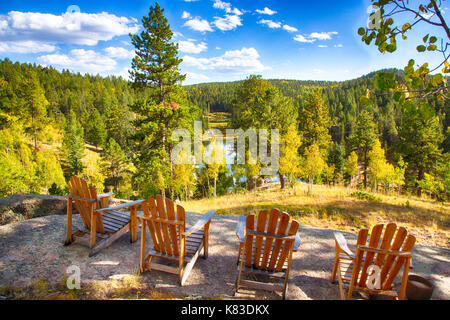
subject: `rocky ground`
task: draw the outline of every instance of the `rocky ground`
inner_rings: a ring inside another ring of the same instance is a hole
[[[66,222],[65,216],[53,215],[10,224],[0,227],[0,286],[25,286],[40,278],[56,283],[61,281],[67,275],[66,271],[69,266],[76,265],[80,267],[82,284],[98,280],[107,281],[129,274],[135,274],[138,270],[140,240],[130,245],[128,233],[94,257],[88,258],[89,249],[76,244],[66,247],[62,245],[64,241]],[[199,259],[184,287],[179,287],[177,276],[157,271],[145,272],[139,280],[150,287],[172,294],[202,298],[225,299],[232,298],[235,279],[238,242],[235,233],[237,217],[215,215],[211,225],[210,253],[207,260]],[[311,299],[316,300],[339,299],[338,286],[329,282],[334,256],[334,245],[333,230],[318,228],[302,225],[301,230],[302,243],[299,252],[294,253],[291,269],[287,299]],[[446,249],[416,245],[413,251],[414,270],[410,272],[429,278],[435,285],[433,299],[450,299],[450,250]],[[238,293],[237,298],[250,299],[281,299],[281,294],[249,290]],[[189,224],[193,222],[201,215],[190,213],[186,215]],[[352,246],[355,242],[357,236],[351,233],[344,233]],[[81,219],[77,214],[74,218],[76,225],[81,226]],[[149,248],[152,241],[147,236]]]

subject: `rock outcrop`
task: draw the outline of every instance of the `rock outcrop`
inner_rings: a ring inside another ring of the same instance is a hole
[[[67,198],[63,196],[42,195],[21,193],[17,193],[9,197],[0,198],[0,225],[4,225],[15,222],[41,217],[53,215],[65,215],[67,208]],[[110,205],[118,204],[126,201],[125,200],[111,199]],[[78,213],[74,206],[74,214]]]

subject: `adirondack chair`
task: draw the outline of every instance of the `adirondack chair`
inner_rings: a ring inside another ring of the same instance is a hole
[[[148,201],[141,204],[144,214],[142,218],[141,231],[141,241],[140,268],[141,272],[149,271],[153,269],[179,275],[179,281],[181,286],[183,286],[191,271],[202,249],[204,259],[208,257],[209,229],[211,220],[215,212],[211,210],[205,214],[191,227],[186,230],[185,210],[182,206],[178,205],[175,213],[174,203],[170,199],[157,195],[155,198],[149,197]],[[146,252],[146,232],[148,228],[153,242],[153,248]],[[178,266],[170,266],[170,262],[175,265],[178,261]],[[161,261],[155,262],[155,260],[166,260],[162,262]]]
[[[131,242],[137,241],[137,208],[143,201],[135,201],[108,208],[109,198],[115,193],[109,193],[98,195],[95,188],[87,183],[84,179],[74,176],[68,182],[70,193],[67,197],[67,231],[65,246],[74,243],[78,243],[88,246],[91,250],[88,256],[93,256],[102,249],[108,246],[127,232],[130,231]],[[84,229],[72,232],[72,214],[73,204],[74,204],[84,224]],[[125,208],[130,208],[130,214],[118,211]]]
[[[240,243],[238,258],[238,264],[235,287],[235,292],[237,292],[241,286],[271,291],[282,291],[282,298],[285,299],[289,273],[293,252],[297,252],[300,242],[300,237],[298,231],[299,227],[299,223],[291,218],[286,212],[280,212],[277,208],[270,211],[262,211],[258,214],[257,221],[255,215],[243,216],[239,218],[236,234]],[[243,274],[256,274],[265,275],[283,280],[283,284],[276,283],[272,284],[243,279]]]
[[[411,264],[411,252],[415,243],[416,239],[413,235],[407,235],[406,229],[402,227],[398,228],[395,223],[388,223],[383,231],[384,225],[380,224],[373,227],[370,237],[368,235],[368,229],[360,229],[358,236],[355,254],[349,249],[345,238],[342,233],[338,232],[334,234],[336,246],[336,253],[331,280],[334,284],[337,275],[339,284],[341,299],[352,299],[353,292],[361,292],[372,295],[373,294],[391,297],[393,299],[398,299],[403,300],[405,296],[408,274]],[[394,290],[393,283],[403,266],[402,282],[399,294]],[[347,289],[347,295],[345,295],[345,289]]]

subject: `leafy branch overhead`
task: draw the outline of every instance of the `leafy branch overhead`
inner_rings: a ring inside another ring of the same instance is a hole
[[[397,49],[397,38],[401,36],[406,41],[418,24],[428,24],[434,34],[425,34],[416,48],[419,53],[440,53],[442,57],[438,65],[430,67],[427,62],[420,66],[415,66],[415,61],[411,58],[404,70],[404,79],[396,79],[395,73],[377,75],[377,88],[386,92],[394,92],[394,101],[401,102],[414,98],[423,100],[432,94],[441,100],[450,99],[448,77],[443,75],[450,73],[449,53],[450,41],[450,28],[444,17],[441,7],[443,1],[430,0],[415,7],[409,1],[399,0],[372,0],[373,11],[369,16],[367,27],[358,28],[358,33],[367,45],[375,44],[381,53],[394,53]],[[368,99],[362,98],[362,103],[368,103]],[[408,21],[401,24],[395,22],[401,21]]]

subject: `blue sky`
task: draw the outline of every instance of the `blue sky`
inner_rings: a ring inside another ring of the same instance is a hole
[[[327,80],[338,81],[352,79],[376,70],[389,67],[403,68],[410,58],[415,58],[418,64],[427,61],[436,65],[440,63],[438,53],[418,54],[415,49],[424,35],[437,29],[427,25],[419,25],[415,36],[411,35],[407,41],[399,41],[399,50],[393,54],[382,54],[373,46],[363,45],[356,30],[367,23],[369,0],[276,1],[210,0],[160,0],[175,36],[173,40],[179,43],[182,71],[188,75],[185,84],[204,82],[241,80],[252,74],[260,74],[267,79]],[[0,59],[7,57],[12,61],[29,62],[85,73],[127,76],[134,50],[127,34],[141,32],[140,24],[142,16],[147,15],[149,8],[156,1],[102,1],[18,1],[0,2]],[[447,10],[445,1],[442,9],[446,16]]]

